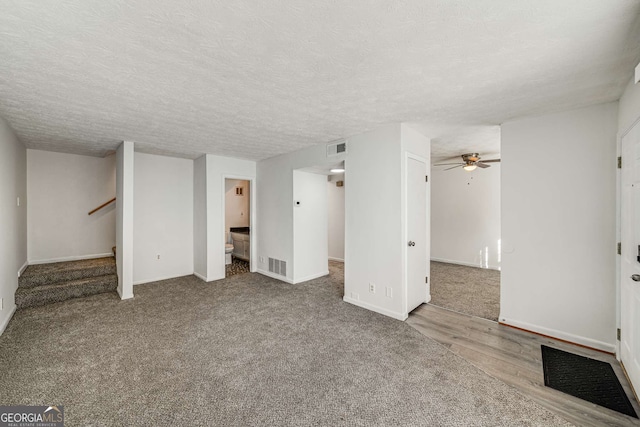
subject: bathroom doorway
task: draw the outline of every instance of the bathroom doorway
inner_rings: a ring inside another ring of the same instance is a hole
[[[226,178],[225,185],[225,277],[227,277],[250,272],[251,252],[251,185],[249,180]]]
[[[345,248],[345,176],[344,161],[341,164],[331,167],[328,177],[327,188],[328,204],[328,254],[330,275],[334,282],[340,285],[339,290],[344,297],[344,270]]]

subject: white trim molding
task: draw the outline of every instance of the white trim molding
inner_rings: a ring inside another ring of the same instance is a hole
[[[324,272],[312,275],[293,281],[293,284],[297,284],[305,282],[311,280],[329,275],[329,271],[326,271]]]
[[[108,252],[110,253],[97,254],[77,256],[73,256],[40,260],[31,260],[26,263],[29,265],[46,264],[51,263],[72,261],[101,258],[110,257],[114,257],[113,252]]]
[[[133,283],[134,286],[143,284],[156,282],[166,280],[178,278],[182,277],[186,277],[190,276],[194,274],[193,272],[190,273],[177,275],[176,277],[175,275],[169,276],[165,276],[151,279],[147,279],[134,282]]]
[[[404,321],[408,318],[408,315],[395,312],[385,309],[363,302],[359,300],[353,299],[347,296],[343,296],[343,301],[362,308],[384,315],[393,318],[397,320]]]
[[[192,274],[201,280],[206,281],[204,282],[209,282],[209,280],[204,276],[196,272],[192,272],[194,273]]]
[[[25,262],[22,266],[18,271],[17,274],[18,278],[23,274],[25,269],[26,269],[30,262],[26,261]]]
[[[607,343],[561,331],[548,328],[523,322],[516,320],[500,317],[499,322],[504,325],[511,326],[528,331],[548,336],[552,338],[556,338],[561,340],[580,345],[615,354],[616,348],[615,344]]]
[[[500,271],[500,267],[498,266],[493,266],[483,267],[480,265],[459,261],[444,259],[443,258],[431,257],[430,261],[452,264],[465,266],[486,269]]]
[[[286,277],[273,273],[260,269],[258,269],[257,272],[258,273],[268,277],[276,279],[290,284],[294,284],[293,280],[290,279]]]
[[[0,335],[2,335],[6,329],[10,321],[15,313],[17,308],[15,304],[14,304],[12,308],[6,317],[2,322],[0,325]]]

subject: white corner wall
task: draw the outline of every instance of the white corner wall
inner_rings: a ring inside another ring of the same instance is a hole
[[[118,148],[116,152],[116,259],[118,278],[118,292],[122,300],[133,298],[133,244],[134,222],[134,143],[130,141],[124,141]]]
[[[608,103],[585,108],[509,122],[502,125],[502,229],[501,322],[603,350],[614,352],[616,340],[615,305],[616,185],[616,157],[617,103]],[[532,162],[522,160],[532,158],[532,153],[543,160]]]
[[[256,191],[254,191],[256,172],[256,163],[252,161],[231,158],[211,155],[206,155],[206,169],[207,239],[207,275],[202,275],[209,281],[225,278],[225,178],[250,180],[250,207],[256,206]],[[251,271],[255,271],[256,235],[256,209],[250,208],[251,237],[251,248],[252,256]]]
[[[470,173],[459,168],[446,171],[441,168],[432,168],[431,229],[431,259],[437,261],[500,270],[500,163],[492,163],[490,168],[482,169],[478,168]]]
[[[247,180],[225,179],[225,231],[229,231],[230,227],[250,227],[250,184]],[[242,187],[243,195],[236,195],[236,187]]]
[[[116,209],[115,202],[88,216],[88,212],[110,200],[115,196],[115,155],[103,158],[28,149],[27,153],[28,217],[28,256],[30,264],[106,256],[111,256],[115,240]]]
[[[194,262],[194,274],[201,279],[206,281],[207,275],[207,216],[206,173],[206,155],[194,160],[194,174],[193,178],[194,192],[193,196],[194,200],[193,234],[194,248],[193,246]]]
[[[390,125],[375,131],[349,138],[347,142],[348,146],[348,155],[345,161],[345,180],[349,183],[345,188],[345,301],[404,321],[403,304],[403,279],[404,275],[403,254],[403,240],[404,236],[402,212],[401,183],[401,130],[399,125]],[[379,291],[390,286],[393,290],[393,298],[387,298],[384,292],[369,293],[369,283],[375,283]]]
[[[345,184],[341,187],[336,187],[336,181],[344,181],[344,174],[330,176],[329,182],[327,183],[328,209],[328,258],[331,260],[344,261],[345,229]]]
[[[294,241],[294,184],[293,171],[298,169],[333,164],[345,159],[344,155],[328,158],[326,154],[326,147],[323,143],[302,150],[260,161],[257,165],[258,194],[256,198],[259,211],[258,222],[258,245],[257,249],[258,265],[258,272],[290,283],[296,283],[294,279],[294,269],[289,266],[295,266]],[[287,262],[287,273],[286,277],[273,274],[268,272],[268,261],[269,257]],[[308,274],[322,275],[326,268]],[[325,251],[325,263],[328,257]],[[326,186],[326,176],[323,182]]]
[[[133,260],[133,284],[138,284],[193,274],[194,270],[194,164],[192,160],[140,153],[135,153]]]
[[[0,312],[0,334],[2,334],[16,309],[14,296],[18,285],[18,276],[26,266],[27,262],[27,157],[26,150],[6,121],[0,117],[0,224],[2,224],[2,237],[0,241],[0,298],[2,302],[2,308]],[[20,202],[18,207],[18,197]]]
[[[294,260],[293,269],[295,283],[306,281],[328,274],[328,217],[327,176],[323,175],[295,170],[293,170],[293,197],[294,203],[292,203],[293,215]]]

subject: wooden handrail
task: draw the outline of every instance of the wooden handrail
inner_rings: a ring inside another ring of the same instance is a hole
[[[94,209],[87,214],[90,215],[96,212],[104,207],[108,205],[116,200],[115,196],[114,198],[108,201]]]

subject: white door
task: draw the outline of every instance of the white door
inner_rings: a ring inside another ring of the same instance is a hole
[[[640,245],[640,123],[622,138],[622,178],[621,201],[621,238],[622,242],[621,283],[620,289],[621,293],[621,359],[636,391],[640,389]]]
[[[427,302],[428,287],[426,280],[429,269],[429,241],[427,237],[428,229],[427,205],[428,183],[426,179],[427,162],[414,157],[407,157],[406,172],[407,197],[406,202],[406,222],[407,228],[406,239],[407,267],[406,265],[407,288],[406,296],[407,300],[407,314],[421,304]]]

